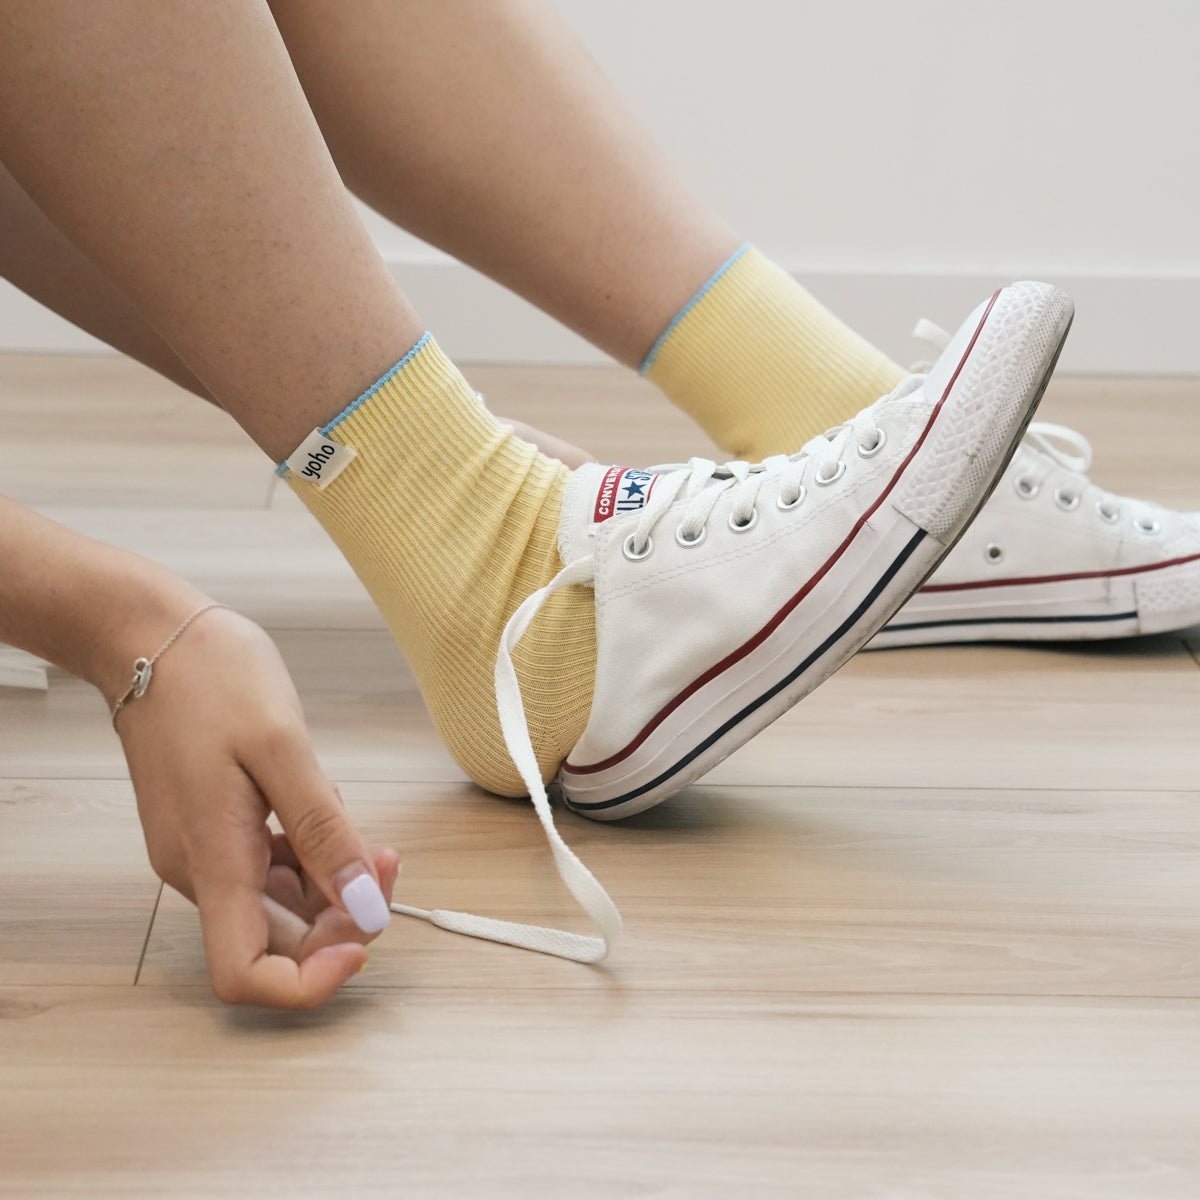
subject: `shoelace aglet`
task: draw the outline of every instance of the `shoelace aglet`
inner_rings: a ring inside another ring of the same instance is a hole
[[[427,910],[394,902],[389,906],[392,912],[421,919],[448,931],[589,964],[599,962],[606,956],[608,948],[603,938],[577,934],[549,928],[505,921],[449,910]]]

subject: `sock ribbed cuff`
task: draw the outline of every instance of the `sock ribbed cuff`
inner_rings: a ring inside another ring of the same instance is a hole
[[[808,439],[840,423],[893,388],[906,373],[830,313],[785,272],[747,244],[730,257],[669,324],[643,362],[641,372],[691,415],[725,451],[756,461],[771,454],[795,452]]]
[[[671,336],[678,326],[718,282],[724,277],[737,261],[753,248],[749,243],[745,243],[723,263],[674,317],[657,339],[639,366],[638,374],[645,377],[653,366],[663,345]]]

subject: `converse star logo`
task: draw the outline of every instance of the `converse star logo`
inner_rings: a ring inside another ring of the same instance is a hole
[[[602,522],[615,515],[637,511],[644,507],[659,475],[643,470],[618,467],[609,467],[598,490],[593,518],[596,523]]]
[[[313,483],[322,490],[328,486],[354,458],[356,453],[351,447],[325,436],[318,429],[313,431],[285,462],[292,474]]]

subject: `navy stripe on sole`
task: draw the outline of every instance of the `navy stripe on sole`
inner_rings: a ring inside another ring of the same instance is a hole
[[[1084,623],[1127,620],[1136,618],[1139,612],[1135,611],[1108,614],[1078,615],[1032,616],[962,618],[886,625],[880,633],[912,631],[935,628],[1000,625],[1030,625]]]
[[[612,799],[596,802],[574,802],[564,797],[567,807],[581,813],[605,810],[633,800],[654,789],[675,775],[711,747],[746,718],[784,690],[840,640],[858,621],[877,599],[926,536],[925,530],[918,530],[863,600],[836,630],[784,678],[725,722],[707,738],[672,766],[645,785]]]

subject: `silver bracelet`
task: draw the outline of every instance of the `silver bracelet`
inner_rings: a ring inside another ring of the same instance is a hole
[[[196,610],[184,621],[151,658],[140,657],[134,662],[134,673],[128,689],[116,702],[112,710],[112,722],[115,730],[118,714],[131,699],[140,698],[146,691],[151,681],[154,666],[161,657],[202,613],[217,608],[228,608],[228,605],[218,602],[209,602]]]

